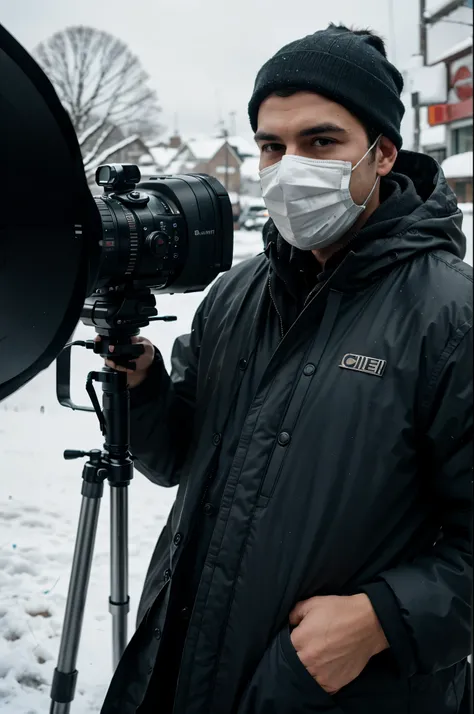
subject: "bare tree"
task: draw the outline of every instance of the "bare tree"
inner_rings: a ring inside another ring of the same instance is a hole
[[[74,26],[57,33],[36,47],[34,55],[54,86],[61,102],[70,115],[82,149],[86,168],[91,166],[99,155],[104,156],[114,139],[123,146],[140,136],[146,139],[157,136],[160,129],[158,118],[160,110],[155,91],[149,87],[149,78],[139,60],[121,40],[107,33],[90,27]]]

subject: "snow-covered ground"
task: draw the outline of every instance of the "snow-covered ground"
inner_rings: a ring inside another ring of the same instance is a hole
[[[53,365],[32,382],[0,404],[0,464],[1,474],[0,501],[0,712],[7,714],[43,714],[49,710],[49,689],[57,656],[80,503],[82,461],[63,461],[62,454],[65,448],[89,449],[100,447],[101,439],[97,420],[94,414],[71,411],[60,407],[55,398],[55,371]],[[72,714],[92,714],[99,710],[112,673],[110,616],[108,612],[109,580],[109,507],[106,488],[102,505],[78,663],[79,676]],[[174,489],[159,488],[137,473],[129,488],[130,517],[129,532],[131,613],[129,619],[129,633],[133,627],[138,600],[149,559],[174,497]],[[157,303],[160,314],[176,314],[179,319],[174,323],[154,323],[143,332],[161,348],[167,363],[174,338],[189,329],[194,312],[203,294],[160,296]],[[83,387],[87,371],[101,367],[98,357],[77,347],[73,354],[73,397],[76,402],[89,404]],[[240,261],[262,250],[261,234],[241,232],[236,235],[235,260]],[[465,224],[469,247],[469,261],[472,265],[472,205],[470,214],[467,209]],[[80,324],[75,337],[86,339],[94,334]]]

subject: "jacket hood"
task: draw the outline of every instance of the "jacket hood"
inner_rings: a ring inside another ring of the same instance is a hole
[[[324,272],[320,278],[333,271],[346,256],[350,255],[350,269],[344,276],[344,281],[354,287],[360,283],[374,280],[397,263],[413,259],[418,254],[435,251],[446,251],[462,259],[466,250],[466,240],[462,230],[462,215],[453,192],[449,187],[440,165],[428,155],[405,151],[400,151],[392,173],[382,182],[382,193],[386,194],[384,200],[359,233],[355,234],[346,245],[327,262]],[[302,266],[315,261],[310,254],[291,247],[279,235],[271,220],[264,228],[265,248],[274,270],[288,284],[288,271],[303,273]]]

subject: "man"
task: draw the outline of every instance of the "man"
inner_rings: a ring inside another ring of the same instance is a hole
[[[139,610],[137,630],[119,665],[103,708],[103,714],[282,714],[318,712],[353,714],[455,714],[464,696],[470,647],[472,423],[472,270],[461,261],[465,250],[460,211],[437,163],[425,155],[401,152],[402,76],[387,60],[382,40],[369,32],[334,26],[284,47],[259,71],[248,111],[261,153],[262,191],[271,219],[264,232],[266,251],[222,276],[212,287],[195,316],[191,334],[175,342],[171,378],[149,341],[130,378],[132,406],[132,449],[139,470],[162,487],[180,483],[177,498],[153,555]]]

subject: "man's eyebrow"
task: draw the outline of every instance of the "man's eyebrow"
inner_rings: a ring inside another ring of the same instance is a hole
[[[302,130],[299,134],[300,137],[305,137],[312,136],[325,133],[347,133],[345,129],[337,125],[330,123],[324,123],[322,124],[313,126],[307,129]]]
[[[331,123],[323,123],[303,130],[299,132],[298,136],[303,137],[315,136],[326,133],[347,133],[346,130],[339,126]],[[263,131],[257,131],[254,137],[256,142],[265,141],[281,141],[281,136]]]
[[[255,135],[254,134],[254,139],[256,142],[263,141],[281,141],[281,138],[277,135],[263,131],[257,131]]]

